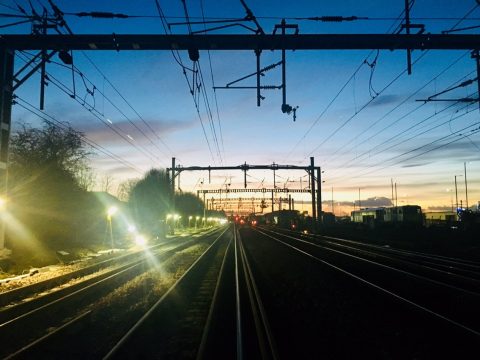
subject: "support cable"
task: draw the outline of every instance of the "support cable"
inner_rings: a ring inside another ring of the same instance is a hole
[[[22,98],[15,96],[15,104],[43,120],[60,128],[64,129],[70,126],[58,120],[53,116],[41,110]],[[89,138],[80,132],[80,136],[83,142],[101,152],[112,159],[121,163],[125,166],[139,173],[139,174],[143,174],[143,172],[133,164],[110,151]]]
[[[349,152],[353,147],[346,147],[351,144],[361,136],[365,134],[395,111],[437,79],[440,77],[454,66],[468,54],[468,51],[459,57],[451,63],[434,77],[419,88],[413,93],[407,97],[398,104],[388,111],[382,116],[364,130],[359,134],[351,138],[347,143],[343,145],[335,151],[325,160],[324,164],[327,162],[331,162],[335,161],[341,155]],[[406,117],[406,114],[383,128],[359,143],[354,145],[357,146],[362,145],[380,134],[400,121]],[[424,104],[420,105],[422,106],[418,106],[412,111],[408,112],[408,115],[412,114],[415,111],[419,110]],[[340,155],[334,156],[339,153]]]

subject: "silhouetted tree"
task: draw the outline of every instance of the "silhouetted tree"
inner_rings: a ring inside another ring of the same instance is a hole
[[[129,204],[137,225],[143,232],[151,233],[155,233],[160,225],[160,221],[165,219],[166,215],[170,209],[171,197],[171,189],[168,175],[164,169],[151,169],[147,174],[132,187],[129,196]]]
[[[117,188],[117,196],[119,200],[123,201],[128,202],[129,198],[130,195],[134,186],[138,183],[139,179],[129,179],[119,184]]]
[[[46,121],[42,128],[34,128],[25,124],[11,136],[9,175],[9,210],[31,233],[48,246],[58,248],[72,240],[78,239],[78,227],[86,196],[85,185],[82,181],[85,173],[89,172],[88,159],[90,153],[82,141],[81,134],[69,126],[59,127]]]
[[[188,216],[203,216],[203,207],[204,209],[203,201],[198,198],[195,194],[186,192],[187,193],[180,193],[176,194],[175,199],[175,206],[176,212],[180,215],[185,219],[188,219]]]

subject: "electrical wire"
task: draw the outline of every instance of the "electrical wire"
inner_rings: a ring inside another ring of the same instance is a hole
[[[437,79],[443,75],[464,58],[470,52],[466,52],[456,59],[434,77],[408,96],[398,104],[392,108],[374,122],[359,134],[351,138],[346,144],[339,148],[330,155],[330,157],[326,158],[324,164],[328,162],[334,162],[341,155],[350,152],[353,147],[347,147],[360,137],[369,131],[395,111]],[[406,117],[407,116],[403,116],[388,125],[354,146],[359,146],[371,140]],[[408,114],[409,115],[423,107],[425,103],[415,108],[414,111],[410,111]],[[466,77],[470,76],[471,73],[465,76]]]
[[[360,63],[353,73],[343,85],[336,94],[331,100],[320,114],[310,126],[301,138],[297,142],[287,155],[284,161],[288,160],[293,153],[298,147],[303,142],[313,129],[323,117],[336,100],[342,93],[351,81],[355,79],[356,76],[363,66],[367,64],[369,58],[376,50],[371,50],[367,55],[364,60]],[[405,11],[403,10],[395,20],[395,22],[388,28],[386,32],[390,33],[394,27],[395,23],[401,19]],[[355,108],[355,113],[359,113],[362,109],[358,111]],[[372,72],[370,76],[373,76]],[[376,57],[378,60],[378,55]],[[303,160],[307,159],[305,157]]]
[[[217,121],[219,129],[219,131],[223,153],[223,157],[225,157],[225,149],[224,145],[222,128],[220,119],[220,115],[217,96],[215,88],[215,83],[212,63],[210,50],[207,50],[210,72],[212,84],[213,92],[215,103]],[[201,0],[200,3],[201,10],[202,14],[202,18],[205,23],[204,4],[203,0]],[[206,25],[204,25],[205,31],[206,29]]]
[[[349,123],[362,111],[370,105],[377,97],[373,97],[367,102],[355,113],[348,118],[328,136],[308,154],[305,158],[312,155],[314,153],[329,140],[334,136]],[[385,91],[406,73],[407,69],[406,68],[397,75],[385,86],[377,94],[380,95]],[[428,53],[424,51],[412,64],[413,65],[419,61]]]
[[[86,53],[83,50],[82,53],[97,71],[101,74],[103,78],[114,90],[122,99],[134,112],[142,121],[146,125],[148,130],[172,153],[170,149],[165,143],[138,112],[127,100],[106,76]],[[163,153],[163,152],[142,129],[137,125],[111,100],[106,96],[104,92],[98,90],[99,93],[138,131],[160,152]],[[77,67],[72,64],[72,71],[75,70],[81,77],[85,84],[85,78],[92,85],[94,89],[98,89],[93,82],[88,79]],[[68,25],[63,19],[63,12],[60,13],[59,9],[55,7],[54,9],[62,21],[62,25],[66,28],[69,34],[73,34],[73,33]],[[44,8],[46,8],[40,0],[37,0]],[[62,32],[57,29],[60,34]],[[88,89],[86,85],[84,86]]]
[[[21,97],[15,96],[15,104],[35,115],[43,120],[60,128],[64,129],[70,127],[67,125],[53,116],[39,109]],[[99,151],[105,155],[121,163],[125,166],[135,171],[140,174],[143,174],[143,172],[133,164],[110,151],[89,138],[80,132],[80,136],[82,141],[89,146]]]
[[[351,121],[352,117],[348,119],[347,120],[347,121],[343,123],[340,127],[341,128],[343,128],[344,125],[350,121]],[[418,58],[414,61],[416,62],[422,58],[427,52],[425,52]],[[474,10],[477,6],[475,6],[475,8],[469,11],[464,17],[464,18]],[[335,132],[334,130],[334,134],[338,132],[339,128],[337,128]],[[312,153],[317,150],[318,150],[319,147],[317,147]],[[325,143],[325,141],[320,145],[320,146]],[[460,22],[455,25],[456,27]],[[366,104],[368,105],[371,101],[370,102]],[[355,113],[354,115],[351,116],[355,116]],[[360,111],[362,110],[361,108]],[[331,139],[331,136],[330,137]],[[342,148],[343,150],[343,147]]]
[[[105,75],[93,61],[83,50],[82,53],[97,71],[101,74],[103,78],[112,88],[122,99],[127,105],[138,117],[145,125],[155,136],[170,153],[173,154],[173,152],[169,146],[165,142],[154,130],[150,125],[139,113],[127,99],[122,95],[118,89]]]
[[[99,113],[92,105],[85,102],[85,99],[81,99],[78,95],[72,93],[70,89],[62,82],[54,76],[48,72],[46,72],[50,83],[69,96],[86,109],[94,116],[105,125],[139,151],[143,154],[148,157],[153,161],[160,161],[160,159],[146,149],[144,149],[133,142],[131,136],[130,138],[127,134],[123,134],[110,124],[103,119],[103,114]],[[18,53],[15,55],[23,61],[27,62],[29,61],[24,59],[19,55],[23,53]],[[88,105],[89,107],[85,106]]]
[[[416,138],[420,136],[428,133],[438,128],[463,117],[469,113],[475,110],[473,109],[468,110],[454,118],[450,118],[447,120],[428,129],[416,134],[405,140],[400,141],[395,144],[392,144],[388,147],[382,150],[382,152],[378,151],[374,153],[374,156],[378,155],[381,153],[385,153],[386,151],[403,144]],[[456,132],[447,135],[424,145],[420,146],[408,151],[377,163],[372,164],[363,169],[364,170],[372,168],[377,166],[382,165],[403,156],[416,151],[425,147],[452,136],[474,126],[479,126],[475,123],[464,128]],[[385,166],[381,168],[375,169],[366,173],[356,171],[332,178],[332,180],[338,181],[342,179],[349,179],[353,176],[356,178],[361,177],[386,168],[396,165],[401,162],[397,162]],[[457,113],[462,110],[468,108],[465,105],[464,107],[455,111]],[[430,118],[439,114],[440,113],[432,114]],[[452,104],[447,108],[450,108],[457,104]],[[413,126],[410,128],[416,127],[417,124]],[[404,160],[400,161],[403,162]]]
[[[205,139],[213,162],[215,163],[215,158],[213,154],[212,150],[200,112],[199,104],[195,97],[195,84],[191,85],[187,75],[186,70],[194,71],[185,66],[182,61],[178,50],[173,50],[172,48],[171,52],[173,57],[177,63],[182,69],[182,72],[186,80],[195,105],[197,116],[200,122]],[[157,11],[159,14],[160,18],[164,31],[167,35],[171,33],[168,28],[168,24],[166,20],[162,9],[158,0],[154,0]]]

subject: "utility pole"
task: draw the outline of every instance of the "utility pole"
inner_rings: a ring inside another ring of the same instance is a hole
[[[395,182],[394,186],[395,184],[395,207],[398,207],[398,200],[397,187],[397,183]]]
[[[359,190],[358,192],[359,196],[359,211],[361,208],[361,190],[359,187],[358,191]]]
[[[272,189],[271,200],[271,204],[272,214],[274,211],[274,192]]]
[[[455,175],[454,178],[455,183],[455,187],[456,203],[456,212],[458,212],[458,197],[457,182],[457,175]]]
[[[321,167],[317,167],[317,216],[320,224],[323,224],[323,219],[322,200],[322,192],[321,183],[322,185],[321,176]]]
[[[333,185],[331,188],[331,204],[332,214],[334,214],[334,204],[333,189]]]
[[[466,203],[466,209],[468,210],[469,207],[468,202],[468,194],[467,177],[466,166],[466,162],[464,162],[464,170],[465,186]],[[480,94],[479,95],[480,97]]]
[[[5,218],[3,213],[7,205],[7,195],[8,173],[7,169],[8,163],[8,151],[10,131],[11,121],[11,116],[13,93],[14,52],[0,47],[0,201],[4,204],[0,208],[0,250],[5,247]]]
[[[174,218],[175,215],[175,175],[176,177],[175,170],[175,157],[172,157],[172,165],[171,172],[172,176],[171,181],[171,213]],[[172,234],[174,234],[175,223],[175,219],[174,221],[174,225],[172,228]]]
[[[310,157],[310,170],[309,168],[310,173],[311,185],[312,205],[312,216],[314,227],[314,232],[316,232],[317,213],[316,212],[316,199],[315,188],[314,169],[315,169],[314,164],[314,157]]]
[[[394,191],[393,178],[391,178],[391,194],[392,206],[394,206]]]

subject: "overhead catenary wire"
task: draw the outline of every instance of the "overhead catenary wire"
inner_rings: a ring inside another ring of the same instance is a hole
[[[79,100],[75,92],[75,87],[73,90],[73,94],[67,86],[57,79],[52,74],[47,73],[48,78],[50,81],[54,80],[52,83],[79,103],[88,110],[96,117],[117,134],[155,162],[162,162],[156,155],[141,146],[134,144],[131,136],[127,134],[122,134],[114,128],[110,122],[108,123],[101,119],[104,115],[95,108],[95,104],[88,104],[88,107],[85,106],[87,103],[86,97],[90,95],[95,102],[95,90],[100,92],[94,84],[77,68],[72,63],[72,67],[68,66],[68,68],[80,75],[85,87],[86,93],[81,102]],[[155,146],[160,151],[157,145],[152,142],[142,129],[141,129],[127,117],[123,111],[112,101],[102,93],[102,94],[119,113],[121,113],[126,119],[129,122]],[[51,2],[52,7],[54,7],[56,17],[62,16],[60,10]],[[93,86],[91,91],[87,85],[85,79]],[[64,25],[67,29],[69,33],[73,33],[66,23]],[[44,5],[37,0],[44,8],[44,13],[48,14]],[[34,56],[27,52],[23,52],[29,55]],[[57,63],[57,64],[64,66],[66,65]],[[55,60],[50,62],[56,63]],[[58,29],[57,32],[61,33]],[[19,56],[18,52],[16,56]]]
[[[348,119],[343,123],[328,137],[318,146],[308,155],[312,155],[316,150],[317,152],[318,148],[331,138],[334,135],[350,121],[352,120],[352,118],[356,116],[357,112],[356,112]],[[420,57],[415,60],[415,63],[421,59],[428,51],[423,53]],[[476,6],[468,12],[463,18],[464,18],[474,10],[475,10],[477,6]],[[454,25],[454,27],[458,25],[461,21],[458,22],[458,23]],[[373,99],[366,104],[368,107],[368,105]],[[355,136],[354,139],[356,138]]]
[[[335,161],[341,155],[349,152],[353,147],[347,147],[360,137],[369,131],[375,126],[385,119],[391,114],[420,92],[437,79],[443,75],[454,66],[460,62],[469,52],[465,52],[437,74],[432,79],[428,81],[404,99],[403,100],[380,117],[359,134],[354,136],[346,143],[340,147],[324,160],[324,164]],[[359,143],[356,143],[355,146],[359,146],[371,140],[403,119],[407,116],[402,116],[381,129]],[[409,115],[423,107],[424,104],[416,107],[413,111],[409,111]]]
[[[322,146],[334,136],[349,123],[362,111],[370,105],[377,97],[373,97],[368,101],[355,113],[348,118],[329,135],[306,156],[305,159],[315,153]],[[399,73],[377,93],[380,95],[385,91],[391,86],[407,72],[407,67]],[[415,64],[423,58],[428,52],[423,52],[411,65]]]
[[[362,170],[364,171],[372,168],[376,168],[365,173],[361,171],[355,170],[351,172],[337,177],[333,176],[330,180],[339,182],[343,179],[348,180],[352,179],[352,175],[356,179],[387,168],[397,165],[402,162],[407,161],[405,160],[399,161],[386,165],[385,164],[391,161],[408,154],[433,144],[439,141],[444,140],[463,132],[467,129],[474,127],[478,127],[478,123],[473,124],[428,143],[407,151],[403,153],[367,166]],[[459,119],[476,110],[474,109],[467,110],[466,112],[432,127],[407,139],[392,145],[382,151],[384,152],[413,139],[447,124],[452,121]],[[468,108],[466,106],[456,111]],[[378,168],[379,165],[384,165]],[[432,115],[434,116],[439,113]],[[419,155],[414,157],[421,156]]]
[[[190,92],[192,96],[196,110],[197,116],[200,122],[202,129],[204,137],[206,141],[209,152],[213,162],[215,163],[215,158],[213,154],[212,150],[200,112],[199,105],[195,98],[195,94],[194,89],[195,84],[191,85],[186,72],[188,70],[193,72],[193,70],[185,66],[182,61],[178,50],[173,50],[172,48],[171,52],[174,59],[177,63],[182,69],[183,74],[189,87]],[[158,0],[154,0],[155,5],[161,21],[162,26],[164,30],[165,34],[172,34],[168,28],[168,24],[166,20],[162,9]]]
[[[53,123],[54,125],[64,129],[71,126],[55,118],[55,117],[36,107],[32,104],[21,97],[15,96],[15,105],[19,106],[25,110],[35,115],[41,119],[49,123]],[[82,133],[79,134],[83,142],[107,156],[140,174],[143,174],[143,171],[127,160],[113,153],[104,147],[100,145]]]
[[[212,137],[220,163],[223,163],[223,160],[219,143],[216,130],[215,124],[212,113],[208,96],[201,66],[199,58],[195,60],[191,59],[194,61],[194,65],[195,71],[193,75],[194,81],[193,79],[194,93],[195,91],[195,83],[198,83],[196,87],[198,97],[196,102],[198,103],[200,96],[202,96],[207,116],[210,126],[210,130],[212,134]],[[185,16],[187,20],[189,34],[193,34],[191,25],[190,23],[188,9],[185,0],[181,0],[184,10]]]
[[[451,117],[446,121],[439,125],[435,125],[427,130],[413,135],[406,139],[393,142],[393,140],[406,137],[410,133],[413,131],[421,130],[430,125],[429,121],[434,118],[443,115],[448,117],[449,115],[443,113],[452,109],[460,103],[458,102],[454,102],[441,110],[433,113],[400,132],[399,132],[385,140],[381,143],[359,155],[354,159],[348,161],[341,166],[342,169],[346,169],[352,162],[357,161],[362,157],[371,154],[370,158],[385,152],[405,143],[405,142],[416,138],[452,121],[453,120],[457,120]],[[466,105],[454,111],[454,114],[469,107]],[[389,145],[381,150],[379,148],[383,145]],[[443,118],[441,117],[437,121]]]
[[[405,159],[402,159],[392,164],[382,166],[381,168],[377,168],[367,172],[361,173],[357,173],[356,177],[358,178],[363,177],[370,174],[402,163],[416,158],[449,145],[455,142],[457,142],[463,139],[468,135],[468,136],[476,134],[480,132],[480,127],[478,127],[478,123],[467,127],[463,128],[452,134],[447,135],[442,138],[416,148],[411,150],[407,152],[396,156],[388,160],[389,161],[399,157],[424,148],[434,144],[439,141],[445,140],[449,140],[449,138],[454,137],[454,139],[448,142],[426,150],[425,151]],[[470,132],[467,135],[462,133],[466,131]],[[469,112],[475,111],[475,109],[469,110]],[[464,116],[465,114],[459,115]]]
[[[143,154],[155,162],[161,160],[152,153],[140,146],[134,143],[131,138],[128,137],[128,134],[123,134],[119,131],[111,124],[104,120],[103,115],[95,107],[90,104],[88,104],[89,107],[86,106],[87,104],[84,97],[82,100],[78,94],[72,94],[71,90],[62,82],[50,73],[46,72],[47,75],[51,83],[78,103],[87,110],[95,117],[114,132]],[[29,61],[24,59],[21,56],[22,53],[15,54],[21,59],[26,62]]]
[[[215,88],[215,80],[214,78],[212,62],[210,50],[207,50],[211,79],[215,104],[217,121],[218,124],[221,143],[221,145],[223,152],[223,156],[225,159],[225,150],[223,138],[223,134],[221,122],[217,96]],[[202,14],[202,18],[205,23],[204,5],[203,0],[200,1],[200,2],[200,5]],[[206,25],[204,25],[205,30],[206,29]]]
[[[358,161],[359,158],[371,153],[371,152],[377,148],[378,147],[374,147],[373,149],[368,150],[364,152],[360,155],[353,158],[340,166],[340,168],[345,169],[346,166],[354,161]],[[460,24],[463,19],[464,19],[474,11],[478,6],[478,4],[477,4],[464,15],[461,20],[456,23],[451,29],[453,29]],[[468,52],[467,52],[463,54],[449,66],[446,68],[448,69],[455,64],[462,58],[468,54]],[[401,134],[405,134],[404,133],[403,131],[395,136],[383,142],[379,146],[389,142],[393,139],[400,136]],[[416,124],[411,127],[412,129],[422,123],[424,122],[422,120],[422,122]],[[363,142],[362,143],[366,142],[371,139],[372,139],[373,135],[372,136],[371,136]],[[423,120],[425,121],[434,116],[427,117],[427,119]],[[390,126],[385,127],[387,128],[382,129],[382,132],[383,131]],[[356,136],[351,139],[355,139],[359,136]],[[420,106],[413,110],[415,110],[421,107],[422,106]],[[452,107],[450,106],[445,109]],[[344,149],[343,145],[341,148]],[[439,76],[437,75],[438,76],[433,79],[435,79]],[[399,107],[397,105],[395,108]],[[398,121],[403,118],[403,117],[398,120]],[[389,149],[392,147],[390,145]],[[363,134],[365,131],[361,133]],[[443,73],[442,71],[441,74]],[[378,131],[377,134],[379,133]]]
[[[104,79],[112,88],[122,99],[127,105],[138,117],[145,125],[171,154],[174,153],[170,147],[166,143],[143,117],[139,113],[133,106],[124,96],[118,89],[105,75],[87,54],[83,50],[82,53],[97,71],[101,74]]]
[[[359,71],[367,64],[369,58],[376,50],[371,50],[364,59],[357,67],[352,74],[334,96],[320,114],[310,126],[301,138],[297,142],[287,155],[285,160],[288,160],[293,153],[298,147],[306,138],[310,134],[313,129],[323,117],[325,114],[334,103],[351,81],[354,80]],[[405,11],[403,10],[396,19],[392,19],[396,21],[387,29],[387,33],[391,32],[395,25],[397,21],[401,21],[403,15]],[[355,105],[355,113],[359,112]],[[373,76],[372,72],[370,76]],[[376,57],[378,60],[378,55]]]
[[[124,96],[120,92],[112,83],[94,62],[83,50],[82,53],[97,71],[101,74],[103,78],[114,90],[122,99],[134,112],[156,138],[172,153],[170,149],[165,143],[158,135]],[[137,125],[115,104],[107,97],[104,92],[98,90],[103,97],[105,99],[133,126],[159,151],[163,154],[163,152],[141,128]],[[73,34],[72,30],[64,20],[63,17],[64,13],[60,11],[52,1],[49,1],[51,6],[55,12],[55,16],[59,17],[62,22],[62,26],[66,29],[69,34]],[[75,66],[72,63],[72,71],[76,70],[79,75],[81,75],[83,81],[85,81],[86,76]],[[94,88],[98,89],[98,87],[91,81],[87,78],[87,79]],[[46,8],[40,0],[36,0],[43,6],[45,10]],[[57,29],[57,32],[61,33],[61,31]]]

